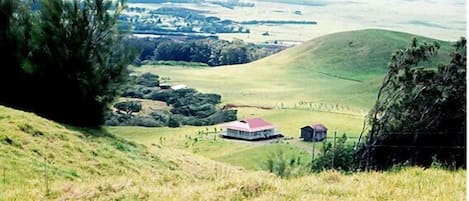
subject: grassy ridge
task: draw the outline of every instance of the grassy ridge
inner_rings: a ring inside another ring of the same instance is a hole
[[[452,172],[443,170],[414,168],[384,173],[375,172],[346,175],[333,171],[287,180],[262,172],[249,172],[209,160],[178,149],[166,148],[157,144],[148,146],[139,145],[108,134],[106,130],[85,130],[77,128],[68,128],[35,115],[0,106],[0,169],[2,174],[0,182],[0,200],[43,200],[47,199],[68,200],[358,200],[464,200],[466,193],[466,172],[462,170]],[[47,157],[50,195],[45,196],[45,184],[43,168],[43,157]]]
[[[198,179],[211,177],[211,171],[195,172],[199,169],[205,169],[216,164],[203,158],[172,149],[161,149],[155,146],[145,147],[114,136],[105,130],[85,130],[77,128],[69,128],[34,115],[0,106],[0,200],[42,200],[46,198],[59,199],[125,199],[140,199],[141,194],[138,190],[143,186],[171,185],[173,183],[179,183],[181,178],[188,182],[192,182]],[[230,171],[237,171],[237,169],[219,165]],[[47,180],[50,194],[46,196]]]

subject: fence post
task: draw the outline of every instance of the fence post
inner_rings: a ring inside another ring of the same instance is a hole
[[[332,162],[332,169],[334,169],[335,162],[336,148],[336,135],[337,131],[334,131],[333,147],[333,151]]]

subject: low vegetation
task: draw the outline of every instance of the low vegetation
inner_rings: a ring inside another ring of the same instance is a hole
[[[160,89],[160,83],[159,76],[150,73],[146,73],[139,76],[130,77],[128,89],[124,92],[123,97],[133,98],[136,100],[119,102],[114,104],[115,111],[109,111],[106,115],[106,125],[115,126],[134,126],[157,127],[165,126],[174,127],[178,127],[182,125],[190,125],[199,126],[212,125],[232,121],[237,119],[237,111],[226,108],[221,108],[217,106],[221,103],[221,96],[217,94],[202,93],[190,88],[176,89]],[[142,103],[137,100],[144,100],[159,101],[164,103],[171,109],[152,108],[144,114],[139,112],[142,110]]]

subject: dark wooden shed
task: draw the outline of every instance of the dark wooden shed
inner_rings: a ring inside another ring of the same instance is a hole
[[[322,141],[327,138],[327,130],[328,130],[324,125],[320,124],[312,124],[314,125],[309,125],[301,128],[300,134],[300,138],[303,138],[304,141],[308,141],[313,142],[311,141],[318,142]]]

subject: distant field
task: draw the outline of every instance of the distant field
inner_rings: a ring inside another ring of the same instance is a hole
[[[404,31],[436,38],[443,40],[455,41],[460,37],[466,35],[465,7],[460,5],[460,0],[416,1],[398,0],[391,2],[384,0],[367,1],[363,0],[349,1],[323,1],[293,0],[255,0],[255,7],[236,7],[232,9],[209,3],[168,3],[164,4],[150,3],[133,3],[129,6],[155,9],[165,6],[174,6],[206,11],[207,15],[237,21],[260,20],[284,20],[307,21],[318,21],[317,25],[260,25],[245,26],[252,31],[248,34],[219,34],[220,38],[227,39],[239,38],[249,42],[260,43],[277,41],[281,42],[286,41],[303,42],[321,36],[337,32],[373,28],[379,28],[398,31]],[[263,32],[269,32],[270,36],[262,36]],[[417,12],[414,8],[420,8]]]
[[[387,64],[394,50],[410,46],[413,35],[404,33],[379,30],[366,30],[364,31],[344,32],[321,37],[250,64],[212,68],[183,69],[176,66],[146,66],[134,69],[139,72],[151,72],[171,78],[171,84],[183,84],[205,92],[214,92],[222,95],[224,103],[281,108],[309,107],[310,102],[312,107],[318,104],[323,104],[322,110],[364,115],[373,103],[380,83],[387,70]],[[449,43],[440,41],[442,48],[436,62],[447,61],[450,47]],[[425,41],[432,42],[433,40],[426,38],[419,38]]]

